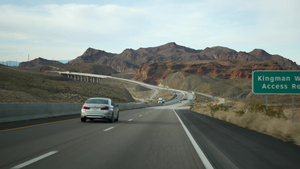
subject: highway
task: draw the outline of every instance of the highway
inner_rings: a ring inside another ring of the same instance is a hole
[[[191,168],[199,169],[204,168],[273,168],[299,168],[300,164],[300,147],[253,131],[252,131],[218,120],[189,111],[184,105],[187,102],[182,102],[176,104],[140,109],[129,110],[120,112],[120,121],[112,124],[104,121],[89,121],[85,123],[81,123],[79,118],[75,118],[57,122],[10,130],[4,130],[0,131],[0,169],[10,168],[43,169],[51,168],[78,169],[86,168],[91,169],[97,168],[118,169],[122,168],[135,169],[140,169]],[[193,140],[188,135],[190,134]]]
[[[102,121],[98,121],[83,123],[78,118],[56,123],[27,128],[10,131],[6,131],[0,133],[1,156],[0,161],[0,168],[20,168],[34,159],[41,156],[53,153],[52,155],[23,167],[26,168],[67,168],[73,169],[78,168],[147,168],[204,168],[204,167],[195,150],[187,137],[180,123],[174,113],[172,109],[136,109],[138,110],[122,111],[120,117],[120,121],[112,124]]]

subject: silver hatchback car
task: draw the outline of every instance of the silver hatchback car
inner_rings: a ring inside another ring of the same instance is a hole
[[[119,113],[118,104],[114,104],[112,100],[108,98],[104,98],[96,97],[94,98],[90,98],[86,101],[82,107],[81,112],[81,122],[86,122],[87,119],[93,120],[94,119],[105,119],[109,120],[109,122],[113,123],[114,121],[118,121],[119,119]]]

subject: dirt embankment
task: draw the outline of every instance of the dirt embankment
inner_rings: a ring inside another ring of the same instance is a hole
[[[5,103],[28,103],[45,102],[78,103],[83,103],[87,98],[94,97],[107,97],[112,98],[118,102],[132,102],[134,101],[130,94],[124,86],[120,83],[112,81],[107,79],[103,79],[98,83],[76,82],[61,76],[61,75],[54,73],[44,73],[32,71],[24,70],[17,68],[13,68],[4,66],[0,66],[0,102]]]
[[[194,102],[191,109],[196,112],[222,120],[253,130],[275,137],[283,140],[288,142],[292,142],[295,144],[300,145],[300,109],[299,105],[295,107],[294,114],[294,122],[292,122],[292,114],[291,107],[277,104],[268,105],[268,109],[266,112],[266,106],[260,103],[236,102],[231,101],[227,103],[218,105],[210,104],[198,102]]]

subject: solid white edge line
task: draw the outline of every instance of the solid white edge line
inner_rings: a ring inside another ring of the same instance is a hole
[[[103,130],[104,132],[105,130],[105,132],[110,130],[114,128],[115,127],[110,127],[108,128]]]
[[[20,169],[29,165],[43,159],[52,155],[58,152],[59,151],[53,151],[49,152],[45,154],[40,156],[28,161],[18,165],[12,168],[13,169]]]
[[[192,135],[191,135],[189,131],[184,124],[174,109],[173,110],[174,112],[180,122],[186,133],[192,144],[196,151],[198,155],[202,161],[206,169],[213,169],[213,167],[201,149],[194,139]]]

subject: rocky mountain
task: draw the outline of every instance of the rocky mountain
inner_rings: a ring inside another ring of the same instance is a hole
[[[177,72],[181,72],[200,76],[204,76],[217,77],[221,79],[248,79],[252,78],[252,70],[282,70],[282,68],[277,62],[271,61],[251,62],[235,60],[206,60],[204,61],[197,61],[181,63],[179,62],[158,62],[145,64],[140,67],[137,71],[134,77],[134,80],[141,81],[152,84],[158,84],[162,82],[166,78],[170,75]]]
[[[117,74],[118,72],[109,66],[96,64],[94,63],[76,63],[78,64],[70,65],[64,65],[64,67],[63,68],[69,71],[76,72],[89,73],[94,74],[109,75],[109,76],[113,74]]]
[[[101,50],[97,50],[92,48],[88,48],[83,54],[75,59],[68,62],[68,64],[73,65],[83,63],[92,63],[109,66],[113,68],[115,70],[119,72],[124,72],[124,71],[132,66],[132,64],[127,63],[125,59],[120,59],[120,58],[117,54],[109,53],[106,52]]]
[[[41,58],[38,58],[31,61],[26,62],[22,62],[19,66],[21,68],[31,68],[38,71],[42,72],[55,71],[65,71],[78,72],[87,73],[98,74],[107,75],[118,74],[118,71],[114,70],[112,67],[100,64],[94,63],[92,58],[88,57],[84,59],[91,59],[87,62],[80,62],[72,64],[64,64],[58,61],[49,60]]]
[[[70,64],[87,63],[105,63],[109,60],[113,58],[117,54],[108,53],[104,51],[100,50],[97,50],[92,48],[88,48],[80,57],[78,57],[75,59],[68,62]]]
[[[66,64],[63,64],[57,61],[52,61],[41,58],[39,58],[29,62],[22,62],[18,67],[38,67],[40,71],[63,70],[90,73],[103,74],[108,75],[117,74],[123,77],[124,76],[131,78],[135,75],[133,79],[155,84],[159,82],[170,74],[176,72],[185,72],[199,75],[216,76],[227,79],[238,78],[242,78],[246,79],[251,78],[252,69],[253,70],[261,69],[259,70],[299,70],[299,66],[294,62],[279,55],[272,55],[261,49],[255,49],[249,53],[245,52],[238,52],[229,48],[219,46],[198,50],[178,45],[173,42],[161,46],[144,48],[140,48],[136,50],[128,49],[119,54],[110,53],[100,50],[89,48],[80,56],[75,59],[70,61]]]
[[[203,50],[198,50],[178,45],[173,42],[161,46],[145,48],[140,48],[136,50],[130,49],[125,49],[122,53],[118,54],[108,53],[104,51],[90,48],[87,49],[82,55],[71,61],[67,64],[84,63],[94,63],[101,64],[109,66],[113,68],[119,72],[125,72],[129,69],[137,69],[142,65],[147,63],[164,62],[170,61],[177,62],[183,62],[205,60],[216,60],[220,59],[223,60],[227,59],[231,60],[232,59],[236,60],[249,62],[266,61],[274,61],[278,63],[283,69],[288,70],[293,69],[297,69],[298,65],[294,62],[279,55],[272,55],[261,49],[255,49],[249,53],[245,52],[238,52],[232,49],[224,47],[219,46],[210,48],[206,48]]]
[[[35,59],[31,61],[25,62],[21,62],[19,65],[19,67],[25,68],[26,67],[40,67],[52,65],[62,65],[64,64],[58,61],[44,59],[39,57],[40,58]]]

